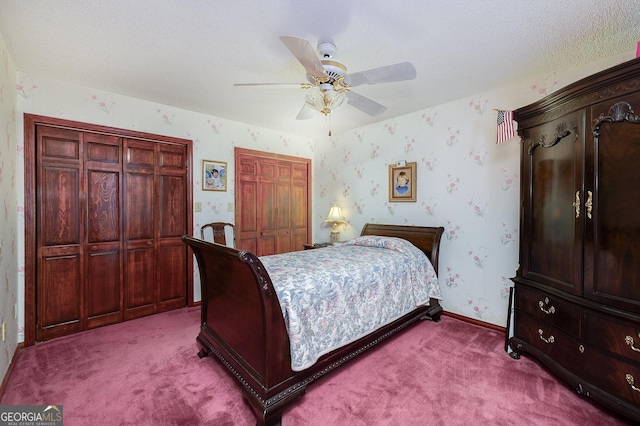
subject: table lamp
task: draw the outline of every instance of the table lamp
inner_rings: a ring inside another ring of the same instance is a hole
[[[338,228],[338,224],[345,223],[345,221],[340,208],[337,206],[332,206],[324,222],[333,222],[332,230],[330,236],[330,242],[334,243],[339,241],[340,235]]]

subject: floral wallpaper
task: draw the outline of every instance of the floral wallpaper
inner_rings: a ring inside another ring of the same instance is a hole
[[[440,259],[440,283],[443,290],[445,310],[501,326],[506,324],[508,290],[518,265],[519,142],[518,137],[496,146],[496,109],[514,109],[532,102],[575,80],[632,58],[632,52],[568,71],[550,73],[538,78],[363,127],[331,137],[321,136],[314,140],[117,94],[16,71],[7,49],[0,42],[0,118],[4,128],[0,129],[0,223],[0,321],[7,321],[10,345],[0,345],[0,369],[5,370],[18,342],[23,340],[24,252],[24,218],[21,213],[24,201],[23,113],[29,113],[177,137],[193,139],[193,201],[202,205],[202,212],[194,212],[194,235],[198,235],[201,224],[216,220],[234,222],[234,148],[239,147],[311,158],[313,171],[313,241],[328,241],[330,228],[323,220],[332,205],[340,205],[347,222],[341,229],[342,239],[356,237],[366,222],[445,226]],[[417,202],[388,202],[388,166],[400,161],[417,162]],[[229,177],[227,192],[202,191],[202,159],[227,162]],[[194,288],[196,301],[200,298],[198,275],[196,270]]]
[[[517,136],[503,144],[496,144],[497,110],[512,110],[531,103],[583,77],[633,58],[630,53],[562,73],[553,72],[535,79],[395,118],[328,138],[319,138],[316,142],[314,165],[314,241],[329,241],[330,224],[322,222],[332,205],[340,206],[347,223],[340,227],[342,241],[357,236],[366,222],[432,226],[443,226],[445,230],[440,251],[439,276],[444,298],[442,305],[445,310],[488,323],[506,326],[509,290],[518,266],[519,227],[520,141]],[[401,161],[417,163],[417,202],[390,202],[388,167]]]
[[[18,72],[17,77],[18,103],[18,140],[23,144],[22,118],[24,113],[35,114],[120,128],[189,139],[193,140],[193,201],[202,205],[202,212],[194,212],[194,235],[200,236],[199,229],[203,224],[214,221],[234,222],[234,147],[240,147],[308,158],[313,158],[314,141],[299,137],[168,106],[37,76]],[[202,159],[216,161],[227,162],[228,173],[227,192],[202,191]],[[196,270],[194,276],[194,299],[200,301],[200,288],[199,275]],[[22,185],[18,190],[21,206],[23,189]],[[23,176],[22,163],[19,175]]]
[[[519,139],[515,138],[507,143],[496,145],[496,113],[492,108],[513,109],[519,105],[529,103],[534,99],[505,100],[491,92],[389,120],[316,143],[316,170],[314,174],[316,218],[317,224],[332,204],[340,206],[347,222],[342,232],[343,240],[356,236],[366,222],[435,226],[443,226],[445,230],[440,251],[439,275],[444,297],[442,304],[445,310],[494,324],[505,325],[510,281],[518,266]],[[388,166],[401,161],[417,163],[417,202],[389,202]],[[327,240],[328,229],[313,235],[318,240]],[[327,158],[341,158],[340,162],[321,161]]]
[[[16,123],[17,94],[15,89],[16,70],[12,60],[0,35],[0,328],[4,323],[6,327],[5,341],[0,343],[0,373],[3,378],[6,371],[20,341],[16,308],[21,298],[18,291],[18,283],[23,277],[23,271],[18,266],[24,263],[18,259],[17,247],[21,236],[17,218],[21,213],[16,195],[17,189],[17,165],[20,154],[17,146]]]

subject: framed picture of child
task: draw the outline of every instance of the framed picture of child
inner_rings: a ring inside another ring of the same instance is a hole
[[[202,160],[202,189],[206,191],[227,191],[227,163],[225,162],[210,160]]]
[[[416,202],[416,162],[404,162],[393,165],[389,165],[389,202]]]

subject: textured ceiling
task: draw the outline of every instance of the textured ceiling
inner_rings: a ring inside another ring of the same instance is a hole
[[[316,1],[283,0],[0,0],[0,31],[18,70],[280,131],[315,138],[325,136],[330,123],[336,133],[461,98],[552,71],[566,69],[620,53],[634,51],[640,36],[640,0],[418,0]],[[405,61],[413,62],[418,73],[415,80],[357,87],[357,92],[389,107],[385,113],[373,118],[346,104],[333,112],[331,123],[319,112],[310,120],[295,120],[304,102],[305,90],[283,86],[267,87],[233,87],[234,83],[304,83],[306,72],[280,40],[280,34],[306,38],[315,46],[320,38],[331,38],[337,46],[335,57],[346,65],[350,73]]]

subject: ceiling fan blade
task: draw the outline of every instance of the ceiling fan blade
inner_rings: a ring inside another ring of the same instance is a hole
[[[395,64],[346,75],[344,80],[347,85],[354,87],[362,85],[401,81],[415,79],[417,74],[415,67],[409,62],[403,62]]]
[[[312,106],[305,102],[305,103],[298,114],[296,118],[296,120],[304,120],[312,118],[314,110]]]
[[[301,38],[290,36],[280,36],[280,39],[310,74],[320,79],[328,77],[321,62],[320,61],[313,47],[309,41]]]
[[[352,91],[346,92],[347,99],[347,103],[364,112],[373,117],[377,116],[381,114],[386,111],[386,107],[364,96],[358,94]]]

